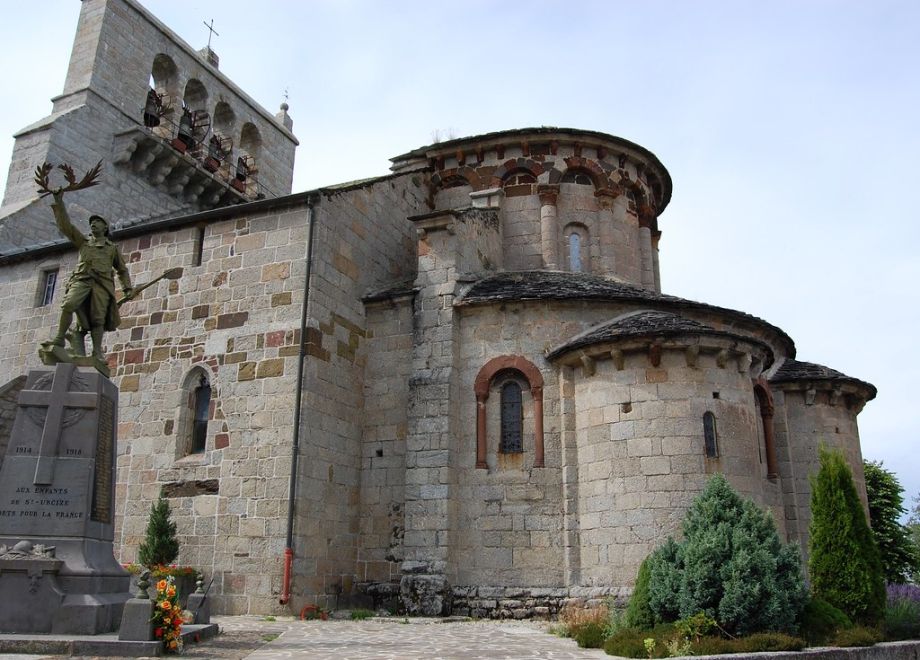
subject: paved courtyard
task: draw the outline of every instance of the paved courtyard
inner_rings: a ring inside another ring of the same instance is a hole
[[[182,657],[195,658],[270,660],[293,658],[359,660],[384,659],[510,659],[515,658],[556,659],[608,658],[601,650],[579,649],[574,641],[557,637],[546,632],[548,623],[526,621],[443,621],[424,618],[311,621],[284,619],[269,621],[253,616],[217,616],[212,619],[220,625],[222,632],[218,637],[198,645],[188,645]],[[58,660],[62,656],[0,655],[3,659]]]

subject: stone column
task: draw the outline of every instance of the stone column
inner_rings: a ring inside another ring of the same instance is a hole
[[[567,587],[577,586],[581,583],[580,559],[578,485],[579,480],[578,457],[576,434],[576,416],[574,396],[574,373],[571,367],[563,366],[560,370],[560,403],[561,425],[560,432],[562,467],[564,568]]]
[[[652,241],[652,229],[655,222],[655,217],[653,211],[648,207],[641,207],[638,212],[639,225],[638,234],[638,238],[640,262],[640,283],[644,288],[655,289],[654,263]]]
[[[544,268],[551,270],[560,270],[559,251],[559,232],[557,214],[557,201],[559,190],[559,185],[540,185],[537,190],[540,199],[541,235],[541,246]]]
[[[659,258],[659,242],[662,234],[660,230],[652,233],[651,237],[652,241],[652,254],[654,274],[655,291],[659,293],[661,292],[661,284]]]
[[[607,188],[596,190],[595,195],[599,204],[598,217],[598,236],[600,247],[600,268],[603,275],[616,274],[614,223],[615,224],[613,208],[615,202],[620,192]]]
[[[435,217],[428,217],[418,223],[420,229],[417,285],[414,313],[415,340],[412,351],[412,376],[410,381],[406,446],[405,507],[402,574],[400,589],[402,603],[410,615],[437,616],[449,614],[451,608],[450,559],[453,530],[451,499],[454,487],[451,453],[457,427],[457,403],[460,399],[454,362],[457,329],[454,323],[453,304],[456,283],[453,278],[457,262],[457,240],[454,215],[450,213]]]

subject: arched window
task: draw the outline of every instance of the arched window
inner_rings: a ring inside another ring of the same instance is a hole
[[[144,124],[160,137],[171,137],[172,130],[170,126],[164,124],[162,120],[173,113],[174,107],[178,94],[178,70],[173,60],[167,55],[160,53],[154,57],[151,70],[147,95],[144,106]]]
[[[215,406],[213,384],[208,370],[200,366],[195,366],[186,376],[183,383],[179,414],[176,450],[176,458],[205,453],[207,447],[208,433]]]
[[[573,272],[582,272],[581,251],[581,236],[575,232],[570,233],[568,238],[569,258],[570,270]]]
[[[505,176],[502,182],[502,187],[506,197],[511,197],[529,195],[533,194],[534,190],[534,185],[537,181],[536,176],[532,173],[526,170],[514,170]]]
[[[504,453],[523,453],[523,406],[521,385],[514,381],[509,381],[501,387],[501,431],[499,452]]]
[[[577,169],[570,169],[565,172],[561,180],[562,183],[572,183],[580,185],[593,186],[594,182],[591,176],[583,170]]]
[[[717,429],[715,415],[710,411],[706,411],[703,416],[703,425],[705,448],[705,453],[707,458],[717,458],[719,455]]]
[[[206,377],[202,375],[198,384],[193,393],[193,397],[192,406],[194,413],[191,442],[190,453],[201,453],[205,451],[211,396],[211,387]]]
[[[477,403],[476,452],[476,468],[487,468],[487,403],[492,385],[500,386],[501,430],[499,449],[500,453],[523,453],[523,392],[520,383],[524,383],[529,387],[533,405],[533,467],[544,467],[543,408],[543,377],[535,365],[524,357],[506,355],[493,358],[481,368],[474,382],[474,391]],[[507,375],[507,380],[501,380]]]
[[[565,252],[567,265],[570,272],[587,272],[590,270],[588,266],[588,233],[587,228],[582,225],[573,223],[566,226],[564,230],[565,248]]]
[[[771,391],[762,379],[758,379],[754,384],[755,404],[761,418],[762,432],[764,443],[764,453],[766,454],[767,476],[772,479],[779,475],[775,447],[773,423],[774,405]]]

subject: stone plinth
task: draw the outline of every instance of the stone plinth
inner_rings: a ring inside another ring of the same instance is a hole
[[[49,632],[65,634],[96,634],[117,629],[123,605],[128,599],[128,575],[115,559],[112,548],[114,513],[114,476],[118,389],[96,370],[61,364],[30,372],[18,400],[16,416],[0,477],[0,602],[15,603],[15,608],[0,609],[0,632]]]

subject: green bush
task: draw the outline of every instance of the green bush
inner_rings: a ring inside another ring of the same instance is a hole
[[[841,453],[822,447],[820,451],[820,470],[812,480],[809,572],[813,595],[826,601],[846,613],[852,620],[863,623],[876,623],[883,617],[886,596],[882,565],[878,549],[866,519],[866,515],[858,496],[850,469]]]
[[[651,630],[643,630],[636,628],[625,628],[620,630],[608,637],[603,646],[606,654],[632,658],[647,658],[649,654],[645,647],[644,640],[650,638],[656,640],[652,653],[652,657],[659,658],[668,657],[667,641],[675,636],[672,624],[660,624]]]
[[[694,641],[691,648],[694,655],[718,655],[736,653],[737,644],[734,643],[738,640],[731,640],[720,637],[712,636],[707,636]]]
[[[607,639],[603,647],[607,654],[633,658],[648,658],[649,654],[644,643],[645,639],[654,639],[651,658],[665,658],[676,654],[696,656],[764,652],[799,651],[806,647],[805,640],[782,633],[769,632],[757,633],[744,637],[729,639],[713,635],[687,641],[674,627],[660,625],[651,631],[632,628],[622,630]]]
[[[593,622],[589,622],[581,625],[571,631],[571,636],[577,643],[579,647],[586,648],[603,648],[606,635],[606,626],[602,624]]]
[[[845,613],[820,598],[810,598],[806,603],[801,619],[800,632],[810,645],[825,645],[833,638],[837,631],[852,627],[852,623]]]
[[[675,622],[674,627],[677,633],[682,637],[689,639],[699,639],[713,631],[717,626],[717,622],[711,617],[704,612],[700,612],[692,616]]]
[[[770,630],[794,632],[806,597],[798,550],[794,545],[782,545],[772,518],[749,500],[742,498],[733,491],[723,475],[714,476],[690,507],[683,525],[684,541],[679,544],[670,539],[649,556],[649,604],[656,621],[670,621],[691,616],[701,611],[718,620],[727,631],[739,634]]]
[[[769,632],[761,632],[733,640],[739,648],[736,652],[746,653],[767,652],[792,651],[800,651],[806,647],[806,641],[798,637],[791,636],[783,633]]]
[[[884,637],[878,629],[870,627],[860,626],[856,626],[851,628],[838,631],[832,641],[832,646],[843,647],[867,647],[883,641]]]
[[[651,628],[654,623],[653,613],[650,606],[649,595],[650,566],[649,557],[645,558],[639,568],[633,593],[626,608],[625,621],[626,626],[640,628]]]
[[[149,568],[157,566],[172,564],[178,556],[179,545],[176,536],[176,524],[170,520],[170,508],[167,501],[160,496],[157,501],[152,504],[144,541],[140,545],[138,551],[138,559],[141,564]]]

